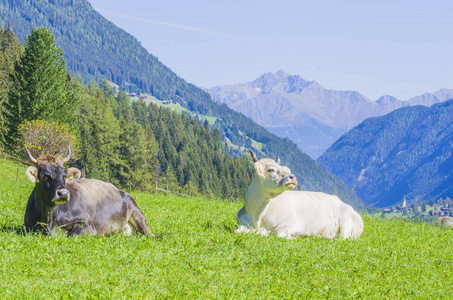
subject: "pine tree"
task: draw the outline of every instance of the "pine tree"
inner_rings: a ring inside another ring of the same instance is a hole
[[[101,83],[99,88],[107,99],[108,99],[113,112],[115,116],[118,120],[119,116],[119,112],[118,103],[116,99],[115,98],[115,94],[113,88],[111,87],[106,79],[103,79]]]
[[[129,110],[131,107],[131,102],[129,97],[126,92],[120,90],[117,95],[116,98],[118,105],[118,114],[116,114],[116,117],[119,118],[119,116],[123,116],[127,121],[131,121],[133,120],[128,119],[128,114]]]
[[[6,104],[13,82],[11,77],[14,71],[14,65],[18,63],[23,52],[23,48],[9,25],[8,25],[5,31],[0,27],[0,142],[4,142],[3,136],[6,131],[6,122],[5,118],[7,113]]]
[[[124,119],[121,123],[122,134],[120,136],[120,159],[123,164],[122,169],[118,174],[120,181],[120,185],[124,187],[141,189],[142,190],[150,189],[152,187],[157,175],[158,164],[155,158],[158,150],[158,147],[153,135],[149,131],[148,134],[141,125],[135,122],[128,123]]]
[[[14,87],[9,94],[7,106],[8,112],[6,115],[6,121],[8,128],[7,142],[10,149],[14,148],[17,141],[18,135],[17,126],[26,121],[40,119],[62,123],[74,124],[76,117],[76,111],[78,104],[73,101],[68,101],[66,90],[66,83],[67,77],[65,65],[61,48],[56,46],[54,37],[50,30],[45,27],[35,28],[30,35],[26,37],[24,54],[19,63],[15,63],[15,69],[13,77]]]
[[[105,99],[102,93],[93,82],[89,88],[88,94],[83,95],[82,102],[79,108],[78,118],[80,141],[80,154],[79,163],[87,169],[87,172],[90,177],[112,182],[117,183],[119,178],[115,177],[117,171],[117,167],[122,164],[118,153],[119,145],[120,128],[119,123],[114,116],[108,100]]]

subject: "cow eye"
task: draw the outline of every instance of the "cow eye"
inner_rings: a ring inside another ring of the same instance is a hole
[[[268,173],[272,173],[276,170],[273,169],[268,169]]]
[[[45,181],[48,181],[50,177],[47,175],[43,175],[43,178],[41,178]]]

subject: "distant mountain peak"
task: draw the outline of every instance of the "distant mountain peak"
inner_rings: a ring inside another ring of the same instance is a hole
[[[433,94],[427,94],[413,98],[408,101],[401,101],[391,95],[385,95],[374,101],[355,91],[338,91],[325,88],[315,81],[308,81],[300,76],[289,74],[282,69],[274,73],[270,72],[262,75],[251,82],[232,85],[215,87],[207,90],[216,101],[225,103],[231,108],[244,114],[262,126],[281,137],[288,137],[298,144],[301,149],[313,157],[319,156],[340,136],[367,118],[381,116],[401,107],[419,104],[429,106],[433,104],[453,98],[453,90],[443,89]]]
[[[394,97],[390,95],[384,95],[382,96],[375,102],[381,105],[385,105],[392,104],[397,102],[401,102],[401,101]]]
[[[399,101],[396,97],[389,95],[384,95],[380,97],[377,101],[394,101],[398,100]]]
[[[258,88],[263,94],[268,93],[272,91],[276,92],[293,93],[300,93],[305,87],[309,85],[320,86],[314,81],[309,82],[298,75],[291,75],[282,70],[275,73],[266,73],[262,75],[250,83],[253,87]]]
[[[280,70],[276,72],[275,75],[279,77],[286,77],[291,76],[283,70]]]

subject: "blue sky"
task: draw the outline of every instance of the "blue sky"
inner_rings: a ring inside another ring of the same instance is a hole
[[[391,95],[403,101],[426,92],[434,92],[442,88],[453,89],[453,1],[321,1],[268,1],[264,0],[192,1],[173,0],[159,1],[133,0],[89,0],[94,9],[121,28],[136,37],[146,49],[185,80],[198,86],[208,88],[213,86],[248,82],[265,73],[283,70],[291,74],[297,74],[307,80],[315,80],[326,88],[338,90],[355,90],[375,101],[382,95]]]

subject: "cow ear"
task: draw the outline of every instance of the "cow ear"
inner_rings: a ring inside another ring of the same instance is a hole
[[[67,169],[67,177],[66,181],[71,181],[77,179],[81,177],[81,173],[79,169],[71,167]]]
[[[258,176],[262,177],[266,176],[264,175],[265,171],[265,167],[264,164],[259,161],[258,161],[254,163],[254,166],[256,171],[258,175]]]
[[[31,182],[34,183],[36,183],[38,180],[38,174],[37,176],[38,171],[36,167],[35,166],[31,166],[27,168],[26,173],[26,174]]]

